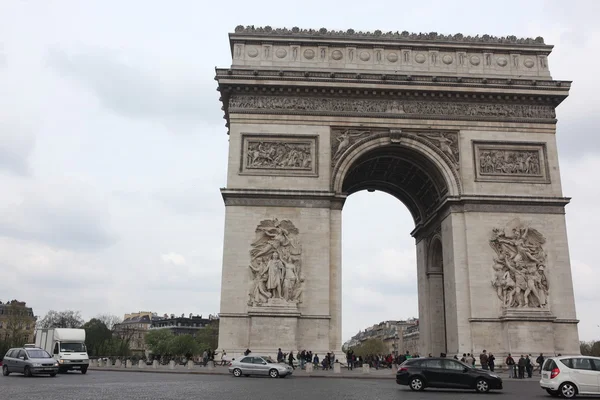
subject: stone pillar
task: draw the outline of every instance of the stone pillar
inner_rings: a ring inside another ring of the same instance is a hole
[[[333,366],[335,367],[333,368],[334,374],[341,374],[341,367],[340,363],[336,362],[335,362]]]
[[[118,358],[115,362],[115,367],[117,368],[121,368],[122,366],[122,361],[119,359]]]
[[[171,360],[169,363],[169,367],[167,367],[171,370],[174,370],[175,368],[175,361]]]
[[[108,368],[112,367],[113,366],[112,361],[110,358],[108,358],[105,363],[105,367]]]
[[[89,368],[91,368],[95,367],[95,360],[91,359],[89,361]]]
[[[193,360],[188,360],[187,363],[187,369],[190,370],[194,368],[194,364]]]
[[[132,362],[129,358],[126,362],[126,368],[132,368]]]
[[[212,370],[214,369],[214,362],[211,360],[209,360],[206,365],[206,368]]]
[[[103,365],[103,360],[99,358],[96,363],[97,368],[98,367],[102,367]]]
[[[159,368],[159,364],[158,360],[153,360],[153,362],[152,366],[154,369],[158,369]]]
[[[370,365],[368,364],[362,364],[362,373],[365,374],[370,374]]]
[[[314,368],[313,364],[309,362],[309,363],[306,364],[305,369],[305,370],[307,374],[311,374],[313,372]]]
[[[342,345],[341,335],[342,327],[342,266],[342,256],[341,252],[342,248],[341,232],[342,218],[342,213],[341,209],[331,209],[329,213],[330,217],[330,226],[329,230],[330,238],[330,244],[329,248],[330,254],[329,266],[330,292],[329,296],[330,300],[329,302],[330,306],[329,313],[331,317],[330,321],[329,338],[329,348],[335,351],[340,350]]]
[[[145,361],[141,360],[139,360],[138,363],[138,368],[142,369],[145,368]]]

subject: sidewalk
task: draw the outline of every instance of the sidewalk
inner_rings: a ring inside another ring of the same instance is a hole
[[[150,366],[145,366],[141,368],[136,365],[130,368],[120,367],[98,367],[90,366],[89,370],[120,372],[156,373],[179,374],[216,375],[230,375],[227,367],[218,366],[216,367],[206,367],[195,365],[192,369],[188,369],[187,366],[179,365],[175,366],[175,369],[169,369],[169,365],[159,365],[157,369]],[[362,368],[358,368],[353,370],[349,370],[342,368],[340,373],[335,373],[331,370],[326,371],[320,370],[309,373],[298,368],[293,373],[293,377],[308,378],[322,378],[345,379],[369,379],[373,380],[386,379],[395,379],[396,369],[370,369],[369,373],[363,373]],[[527,378],[522,380],[508,378],[508,373],[503,371],[495,371],[503,380],[518,381],[535,381],[539,376],[535,375],[531,378]]]

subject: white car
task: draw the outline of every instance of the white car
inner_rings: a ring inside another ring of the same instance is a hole
[[[556,397],[573,398],[579,394],[584,395],[600,395],[600,357],[578,356],[560,356],[549,358],[544,362],[542,370],[542,377],[540,383],[541,388],[545,389],[551,396]]]

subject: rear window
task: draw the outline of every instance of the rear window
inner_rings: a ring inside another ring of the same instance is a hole
[[[554,360],[550,359],[547,359],[544,364],[543,366],[543,370],[546,371],[551,371],[556,368],[558,368],[557,365]]]

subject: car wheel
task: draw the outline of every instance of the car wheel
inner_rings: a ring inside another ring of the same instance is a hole
[[[237,368],[233,370],[233,376],[236,377],[240,377],[242,375],[242,371],[239,369]]]
[[[272,378],[277,378],[279,375],[278,371],[275,369],[271,369],[269,372],[269,376]]]
[[[490,388],[489,389],[489,384],[486,379],[480,378],[478,379],[477,380],[475,386],[476,391],[479,393],[485,393],[489,392]]]
[[[575,397],[577,393],[577,389],[575,385],[569,382],[564,382],[559,388],[559,393],[562,397],[567,398],[573,398]]]
[[[88,373],[87,372],[87,367],[85,367],[81,369],[81,373],[84,374]]]
[[[10,373],[8,369],[7,365],[3,365],[2,370],[3,377],[4,376],[8,376]]]
[[[559,397],[560,393],[560,392],[556,390],[546,389],[547,393],[553,397]]]
[[[50,377],[54,377],[58,374],[54,373],[50,373],[50,375],[49,373]]]
[[[410,380],[409,385],[409,387],[414,391],[420,391],[424,389],[424,385],[422,379],[418,377],[414,377]]]
[[[27,377],[31,377],[32,375],[31,371],[29,366],[25,366],[24,371],[24,375]]]

